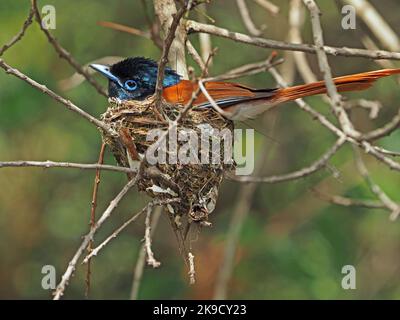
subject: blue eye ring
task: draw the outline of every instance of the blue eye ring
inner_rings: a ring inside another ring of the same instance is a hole
[[[125,89],[132,91],[136,89],[137,87],[137,82],[133,80],[128,80],[126,81],[125,81],[124,85]]]

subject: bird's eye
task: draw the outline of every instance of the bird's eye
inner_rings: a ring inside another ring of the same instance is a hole
[[[133,80],[127,80],[124,85],[126,89],[132,91],[136,89],[137,87],[137,82]]]

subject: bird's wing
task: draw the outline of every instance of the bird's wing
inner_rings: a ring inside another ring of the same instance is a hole
[[[235,104],[258,99],[262,99],[274,96],[277,89],[264,89],[258,90],[247,87],[240,84],[227,82],[205,82],[205,88],[209,94],[221,109]],[[193,92],[197,91],[197,84],[187,80],[182,80],[179,84],[163,89],[163,96],[168,102],[184,104],[190,101]],[[201,91],[193,104],[196,107],[206,108],[211,107],[211,104],[206,96]]]

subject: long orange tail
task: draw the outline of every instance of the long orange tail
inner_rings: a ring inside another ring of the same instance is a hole
[[[340,92],[351,91],[357,91],[364,90],[372,86],[375,81],[381,78],[395,74],[400,74],[400,69],[384,69],[375,71],[367,72],[345,76],[338,77],[333,79],[338,91]],[[276,97],[279,102],[284,102],[319,94],[328,93],[324,81],[320,81],[318,82],[281,89],[277,93]]]

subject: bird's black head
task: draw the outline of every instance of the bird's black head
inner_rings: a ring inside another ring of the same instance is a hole
[[[109,97],[116,98],[123,100],[142,100],[151,95],[154,94],[157,80],[157,76],[158,66],[156,62],[150,59],[139,57],[134,57],[123,60],[109,67],[107,66],[96,64],[90,64],[91,67],[109,79]],[[164,74],[163,86],[166,87],[172,86],[180,82],[181,78],[175,71],[167,67]]]

